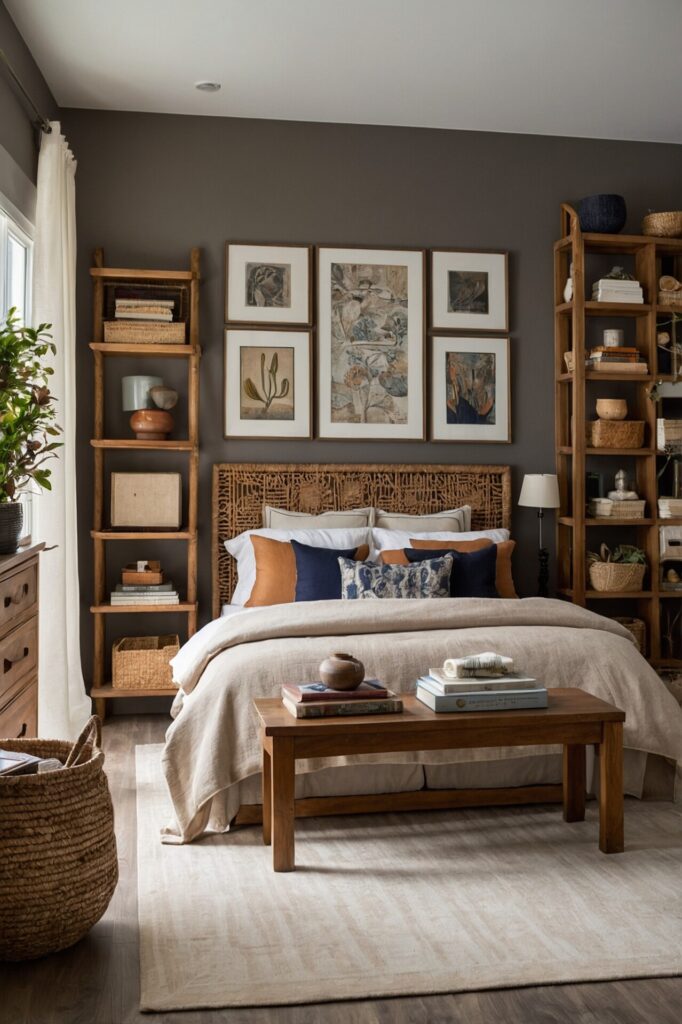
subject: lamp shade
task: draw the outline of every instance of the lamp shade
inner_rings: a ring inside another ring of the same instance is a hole
[[[518,502],[519,506],[525,506],[537,508],[559,508],[560,502],[557,476],[552,474],[525,474]]]

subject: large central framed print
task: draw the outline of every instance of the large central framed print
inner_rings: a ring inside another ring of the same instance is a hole
[[[319,437],[329,439],[423,440],[424,436],[425,250],[318,247],[318,385]]]

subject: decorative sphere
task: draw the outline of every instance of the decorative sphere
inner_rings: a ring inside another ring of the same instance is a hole
[[[322,661],[319,667],[320,680],[329,688],[340,690],[355,690],[363,680],[365,675],[364,664],[348,653],[334,653]]]

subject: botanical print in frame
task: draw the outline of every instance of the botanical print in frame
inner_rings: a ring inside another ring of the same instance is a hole
[[[226,248],[225,322],[270,325],[308,325],[312,323],[312,292],[311,287],[312,247],[307,245],[268,245],[228,242]]]
[[[265,330],[226,328],[225,333],[225,437],[262,438],[310,438],[311,432],[311,331]]]
[[[432,340],[432,378],[431,399],[432,437],[433,441],[453,441],[506,443],[511,441],[510,423],[511,417],[510,401],[509,338],[495,338],[434,336]]]
[[[424,250],[407,250],[319,247],[318,252],[318,375],[319,437],[334,439],[424,439]]]
[[[433,330],[461,330],[508,331],[507,252],[493,252],[449,250],[432,250],[431,255],[431,279],[432,283],[431,324]]]

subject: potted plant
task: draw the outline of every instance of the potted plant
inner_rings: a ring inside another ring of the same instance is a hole
[[[23,510],[19,499],[22,492],[33,483],[40,488],[51,489],[50,470],[45,464],[62,444],[55,439],[62,432],[56,422],[55,399],[47,384],[54,370],[44,362],[47,356],[57,354],[49,332],[51,325],[42,323],[36,328],[21,326],[15,309],[11,309],[0,329],[0,555],[16,552],[23,525]]]
[[[641,590],[647,564],[646,553],[641,549],[632,545],[619,545],[612,553],[606,544],[602,544],[599,553],[587,552],[587,558],[590,581],[596,591],[637,591]]]

